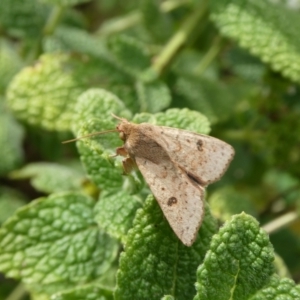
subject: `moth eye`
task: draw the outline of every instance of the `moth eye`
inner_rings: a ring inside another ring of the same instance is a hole
[[[126,139],[124,132],[121,131],[119,134],[120,139],[124,141],[125,141],[125,137]]]

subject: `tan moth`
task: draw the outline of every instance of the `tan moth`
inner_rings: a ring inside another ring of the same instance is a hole
[[[159,204],[171,227],[179,239],[187,246],[191,246],[195,240],[204,216],[204,192],[205,186],[218,180],[225,172],[234,155],[234,150],[230,145],[218,139],[209,136],[175,128],[153,125],[148,123],[134,124],[125,119],[114,116],[120,121],[115,130],[119,132],[120,138],[124,141],[124,145],[116,149],[116,154],[124,156],[123,164],[125,172],[129,172],[134,164],[136,165],[142,174]]]

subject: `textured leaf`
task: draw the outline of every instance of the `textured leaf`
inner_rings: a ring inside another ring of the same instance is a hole
[[[229,1],[221,0],[215,0],[211,2],[212,18],[223,34],[238,41],[241,46],[247,49],[253,54],[261,58],[263,62],[270,64],[273,70],[281,72],[285,76],[295,81],[300,81],[300,44],[298,36],[300,28],[300,22],[298,13],[278,4],[269,1],[251,0],[235,0]]]
[[[97,70],[97,78],[101,80],[106,85],[110,82],[127,83],[131,81],[128,78],[128,74],[124,73],[118,62],[112,53],[107,49],[106,45],[103,40],[96,37],[81,29],[76,28],[68,26],[59,26],[52,37],[48,38],[45,44],[46,48],[49,48],[48,51],[62,50],[67,51],[75,51],[86,54],[95,59],[94,63]]]
[[[100,199],[95,208],[96,213],[95,219],[101,228],[114,237],[120,239],[125,242],[128,230],[132,227],[132,223],[137,209],[142,206],[142,202],[137,196],[131,195],[122,190],[118,192],[102,195]]]
[[[158,205],[153,196],[149,196],[145,203],[144,208],[138,211],[133,225],[133,229],[129,231],[125,248],[125,252],[121,254],[120,265],[117,277],[117,288],[115,294],[115,299],[159,299],[166,295],[174,296],[175,299],[191,299],[195,293],[194,284],[196,277],[195,273],[197,266],[201,263],[208,248],[212,236],[216,231],[216,223],[210,214],[207,207],[205,218],[199,233],[198,238],[192,247],[187,247],[182,244],[175,235],[164,217],[161,210]]]
[[[159,5],[162,3],[156,0],[144,0],[139,2],[140,4],[140,10],[142,14],[142,20],[144,25],[156,41],[164,42],[169,39],[173,32],[173,23],[171,18],[169,15],[161,13]]]
[[[86,121],[92,119],[92,118],[101,120],[105,119],[113,121],[116,120],[112,117],[112,113],[120,117],[130,118],[131,114],[126,108],[123,103],[118,97],[111,93],[105,90],[101,89],[90,89],[80,95],[75,109],[77,114],[74,120],[73,128],[80,129],[81,125],[86,123]],[[116,127],[114,126],[106,129],[113,129]]]
[[[4,39],[0,39],[0,94],[4,94],[4,92],[8,84],[14,75],[20,70],[22,66],[22,62],[20,57],[19,56],[16,52],[12,45],[5,40]]]
[[[166,84],[161,81],[157,81],[147,82],[138,81],[136,85],[136,89],[138,98],[138,101],[140,105],[140,111],[146,111],[152,113],[158,112],[166,108],[170,105],[171,101],[171,95],[169,89]]]
[[[43,5],[38,1],[34,0],[0,0],[0,22],[3,27],[12,35],[18,37],[28,36],[31,37],[35,37],[40,34],[46,19],[47,13],[47,7]]]
[[[121,145],[121,141],[116,133],[108,133],[106,134],[100,135],[93,138],[89,138],[78,142],[77,146],[80,154],[80,158],[91,180],[101,189],[109,191],[121,188],[123,182],[121,165],[120,164],[120,160],[110,157],[115,154],[115,149]],[[109,120],[92,119],[86,124],[86,128],[84,131],[80,131],[80,135],[92,132],[99,132],[112,129],[115,125]]]
[[[18,118],[32,125],[42,127],[48,130],[66,131],[70,130],[70,123],[73,117],[74,111],[74,107],[78,97],[87,86],[87,79],[85,75],[85,69],[83,61],[74,57],[62,54],[48,54],[42,56],[36,66],[24,68],[14,79],[9,87],[7,95],[7,102],[10,107]]]
[[[283,299],[290,300],[296,300],[300,299],[300,285],[295,285],[295,284],[291,279],[285,278],[281,278],[277,275],[273,275],[270,280],[269,284],[264,287],[258,292],[253,296],[248,299],[251,300],[285,300]]]
[[[117,254],[117,246],[116,242],[100,231],[94,222],[93,208],[94,204],[93,200],[83,195],[74,193],[53,194],[47,198],[39,199],[18,210],[16,214],[8,220],[0,231],[0,268],[7,276],[22,279],[25,283],[42,285],[44,290],[48,285],[54,285],[56,291],[72,286],[76,283],[82,284],[96,279],[106,271]]]
[[[239,100],[239,99],[230,87],[218,81],[209,80],[203,77],[192,77],[190,76],[186,77],[180,76],[176,84],[176,90],[179,95],[185,99],[184,104],[192,109],[199,111],[204,114],[208,118],[211,123],[215,123],[226,119],[233,113],[233,109]],[[237,88],[235,86],[235,93]]]
[[[269,282],[271,274],[275,271],[272,263],[274,259],[273,249],[269,241],[267,234],[258,226],[258,222],[250,216],[243,213],[239,215],[236,215],[220,229],[219,233],[214,236],[210,245],[210,249],[207,253],[204,261],[197,271],[197,295],[194,300],[214,299],[215,300],[235,299],[240,300],[247,299]]]
[[[121,35],[113,37],[109,40],[109,48],[114,55],[119,65],[126,73],[130,74],[134,77],[140,77],[144,70],[150,66],[151,59],[147,52],[147,48],[135,39],[129,36]]]
[[[0,175],[6,174],[18,166],[19,166],[23,159],[23,155],[22,142],[24,133],[22,128],[4,108],[3,104],[0,101],[0,145],[1,149],[0,164]]]
[[[119,138],[117,133],[107,133],[93,138],[89,138],[78,142],[78,149],[84,166],[92,181],[100,187],[101,189],[110,190],[120,189],[123,181],[122,176],[122,172],[120,165],[120,160],[113,159],[109,156],[115,154],[115,149],[123,144]],[[91,89],[81,95],[76,109],[78,113],[76,120],[75,128],[81,128],[78,133],[79,136],[95,132],[115,129],[116,124],[111,114],[112,113],[125,117],[130,116],[130,112],[126,110],[122,102],[114,95],[104,90],[98,89]],[[82,128],[80,125],[89,120]],[[119,165],[118,169],[114,167],[115,163]]]
[[[16,179],[31,178],[31,183],[35,189],[42,192],[49,193],[67,191],[76,191],[81,190],[84,179],[83,174],[82,174],[74,169],[63,165],[52,163],[44,163],[32,163],[27,165],[21,169],[10,173],[10,178]]]
[[[154,115],[156,120],[156,124],[165,126],[174,127],[191,131],[203,134],[208,134],[210,131],[210,124],[207,118],[202,114],[198,112],[187,109],[179,109],[173,108],[175,109],[170,109],[163,113],[158,113]]]
[[[2,186],[0,186],[0,224],[1,224],[12,215],[15,211],[26,203],[25,201],[25,197],[19,193],[19,192],[9,188]]]
[[[78,287],[74,289],[66,291],[56,294],[51,297],[51,300],[104,300],[113,300],[113,295],[112,291],[106,288],[96,284],[90,284],[92,285],[81,286],[83,287]]]
[[[225,187],[217,190],[209,197],[209,201],[211,210],[214,216],[223,221],[226,221],[230,219],[232,215],[244,212],[253,216],[256,217],[257,214],[255,209],[248,194],[244,192],[235,190],[235,189],[229,187]]]

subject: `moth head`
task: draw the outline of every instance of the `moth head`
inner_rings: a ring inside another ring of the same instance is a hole
[[[122,121],[122,122],[118,124],[116,128],[119,133],[119,136],[121,140],[126,141],[128,137],[130,134],[132,128],[132,124],[131,124],[127,121]]]

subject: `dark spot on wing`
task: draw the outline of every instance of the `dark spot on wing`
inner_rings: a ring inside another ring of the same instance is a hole
[[[198,151],[202,151],[203,149],[203,141],[202,140],[198,140],[196,143]]]
[[[167,205],[170,206],[171,206],[177,203],[177,198],[173,197],[170,197],[167,202]]]
[[[160,189],[163,191],[166,189],[163,187]]]

